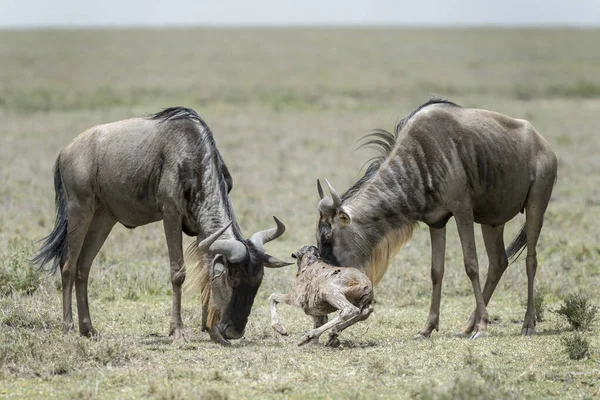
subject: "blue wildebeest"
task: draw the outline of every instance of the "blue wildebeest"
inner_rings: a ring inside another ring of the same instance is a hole
[[[375,284],[382,278],[391,259],[410,238],[417,222],[421,221],[429,226],[432,248],[431,274],[433,289],[429,314],[424,328],[416,337],[428,337],[434,329],[439,330],[439,312],[445,253],[446,223],[454,215],[463,251],[465,270],[472,284],[477,307],[462,332],[476,338],[486,334],[489,319],[486,307],[510,259],[527,246],[528,301],[522,331],[523,336],[535,333],[535,318],[533,304],[534,281],[537,265],[536,246],[547,207],[557,175],[557,159],[547,142],[528,121],[512,118],[488,110],[464,108],[446,100],[431,99],[396,124],[395,135],[382,130],[374,130],[365,145],[375,145],[381,152],[381,156],[375,157],[363,177],[340,197],[327,181],[331,196],[325,197],[318,183],[320,199],[317,238],[321,255],[330,264],[356,266],[363,269]],[[483,237],[489,260],[489,269],[483,292],[480,287],[479,270],[474,237],[474,223],[481,224]],[[505,253],[503,238],[504,225],[520,212],[525,212],[526,223]]]
[[[87,289],[91,264],[116,222],[131,228],[162,220],[170,259],[173,298],[170,333],[174,340],[185,340],[181,315],[181,288],[186,276],[182,243],[182,232],[198,238],[186,252],[193,266],[188,273],[203,292],[203,330],[208,330],[212,339],[223,344],[242,336],[255,296],[263,277],[263,267],[280,267],[287,264],[265,253],[263,244],[283,234],[286,227],[276,218],[277,227],[253,235],[249,240],[245,240],[237,223],[228,194],[232,187],[232,178],[216,146],[210,129],[194,110],[176,106],[147,117],[133,118],[94,127],[81,134],[62,150],[56,161],[54,174],[57,214],[56,225],[33,260],[43,266],[53,260],[51,271],[61,270],[63,297],[63,322],[67,331],[73,329],[72,310],[72,288],[75,283],[80,335],[95,336],[89,312]]]

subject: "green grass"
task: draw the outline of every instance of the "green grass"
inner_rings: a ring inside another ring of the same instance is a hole
[[[167,337],[171,298],[167,252],[160,223],[131,230],[116,226],[93,266],[90,281],[90,307],[99,342],[61,333],[60,279],[35,272],[26,262],[35,248],[34,242],[49,233],[54,222],[52,169],[55,157],[76,135],[91,126],[176,105],[193,107],[206,119],[234,178],[232,197],[238,219],[246,235],[272,226],[272,214],[286,222],[287,234],[268,245],[268,251],[281,258],[314,240],[317,196],[315,178],[328,178],[340,192],[359,178],[361,166],[371,155],[355,149],[357,140],[370,128],[392,129],[396,118],[405,116],[434,93],[463,105],[486,108],[531,121],[559,154],[559,175],[538,247],[539,266],[536,281],[546,310],[557,309],[569,293],[588,292],[592,303],[599,304],[600,266],[600,173],[598,129],[600,125],[600,69],[597,46],[600,30],[551,30],[229,29],[175,29],[167,30],[73,31],[0,31],[0,363],[0,397],[15,398],[219,398],[505,398],[590,398],[598,395],[600,328],[596,322],[585,335],[591,354],[584,361],[571,360],[560,338],[570,330],[567,321],[547,311],[535,337],[520,337],[527,281],[523,260],[509,267],[490,305],[490,336],[474,342],[454,336],[475,307],[470,283],[466,277],[454,222],[450,222],[439,332],[429,341],[412,341],[426,320],[430,293],[428,231],[421,226],[376,290],[377,304],[373,316],[342,334],[340,349],[294,345],[313,322],[299,310],[282,306],[279,313],[291,336],[282,338],[269,327],[267,297],[273,292],[290,289],[296,268],[266,271],[244,338],[228,349],[213,344],[200,331],[199,299],[189,294],[184,297],[184,318],[193,340],[182,348],[172,345]],[[521,215],[507,226],[506,242],[516,234],[524,219]],[[484,277],[487,266],[483,243],[477,231],[480,265]]]

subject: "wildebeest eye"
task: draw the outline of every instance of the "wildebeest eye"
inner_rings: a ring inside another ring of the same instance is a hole
[[[342,224],[346,225],[350,224],[351,220],[350,216],[344,211],[340,211],[338,214],[338,218]]]

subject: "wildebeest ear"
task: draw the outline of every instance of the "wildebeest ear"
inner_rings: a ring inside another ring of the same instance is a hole
[[[267,268],[279,268],[294,264],[295,263],[290,263],[282,261],[272,256],[265,253],[265,259],[264,266]]]

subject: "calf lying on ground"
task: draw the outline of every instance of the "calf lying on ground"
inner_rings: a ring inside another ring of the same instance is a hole
[[[310,342],[317,344],[320,336],[327,330],[332,328],[326,345],[334,347],[339,345],[338,335],[346,328],[360,321],[367,319],[373,310],[373,291],[371,282],[366,275],[354,268],[336,267],[327,264],[320,259],[317,248],[313,246],[305,246],[291,256],[297,259],[298,269],[297,278],[291,291],[287,294],[274,293],[268,298],[271,314],[271,326],[282,335],[287,335],[286,329],[282,326],[277,313],[277,303],[283,303],[302,308],[306,314],[314,317],[314,328],[306,333],[298,344],[300,346]],[[340,309],[340,315],[328,322],[328,314]]]

